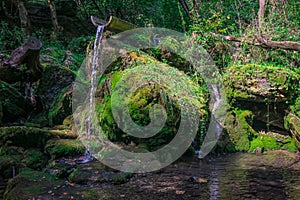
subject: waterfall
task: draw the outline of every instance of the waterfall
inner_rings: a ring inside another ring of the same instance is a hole
[[[101,53],[101,42],[103,38],[104,26],[98,26],[97,28],[96,37],[94,43],[93,49],[93,53],[90,77],[90,83],[91,85],[89,95],[89,111],[87,121],[88,125],[87,126],[87,141],[88,139],[87,149],[84,156],[85,158],[86,159],[82,162],[87,162],[93,160],[93,157],[92,157],[90,144],[92,132],[94,130],[93,127],[93,122],[94,103],[95,103],[94,99],[94,94],[97,87],[96,77],[99,70],[99,57]]]
[[[220,87],[222,86],[215,84],[211,84],[208,86],[210,86],[213,98],[211,98],[212,105],[211,118],[208,130],[207,131],[206,136],[203,142],[200,150],[195,151],[195,154],[200,158],[204,158],[213,148],[216,145],[217,141],[221,134],[223,130],[223,128],[218,120],[218,117],[216,117],[216,111],[221,108],[220,107],[223,101],[222,96],[220,92]]]

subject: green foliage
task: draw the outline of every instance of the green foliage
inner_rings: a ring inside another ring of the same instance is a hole
[[[264,150],[280,150],[278,149],[287,150],[293,152],[298,151],[298,149],[295,143],[294,139],[290,138],[292,137],[285,138],[285,136],[277,135],[275,135],[270,132],[266,133],[259,133],[258,137],[251,141],[249,152],[254,152],[254,150],[258,147]]]
[[[67,50],[68,48],[71,52],[79,54],[84,54],[86,50],[86,48],[90,42],[91,38],[90,37],[82,36],[77,38],[72,39],[68,45]]]
[[[247,151],[252,152],[254,152],[257,148],[258,147],[262,149],[264,149],[264,145],[263,141],[259,138],[255,138],[257,139],[252,140],[250,145],[250,149]]]
[[[5,51],[11,51],[18,47],[18,46],[22,44],[23,40],[23,34],[21,28],[17,26],[12,26],[12,27],[6,22],[1,19],[0,30],[0,52]]]

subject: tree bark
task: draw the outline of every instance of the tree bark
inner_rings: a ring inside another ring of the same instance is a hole
[[[188,17],[190,17],[190,14],[188,6],[185,0],[179,0],[179,1],[185,12]]]
[[[41,77],[42,73],[42,67],[39,60],[39,55],[42,44],[38,39],[34,38],[29,38],[26,42],[18,48],[13,51],[9,59],[8,59],[3,62],[4,66],[1,67],[7,69],[8,65],[11,68],[16,68],[19,69],[16,67],[22,64],[26,64],[28,77],[26,77],[27,81],[31,82],[35,82],[36,81]],[[16,69],[11,69],[12,71],[16,71]],[[1,80],[4,78],[0,76]],[[8,81],[6,82],[10,82],[12,81]]]
[[[51,19],[53,27],[53,31],[51,37],[52,35],[52,39],[56,39],[57,35],[57,34],[60,30],[60,27],[58,23],[56,10],[54,2],[52,0],[48,0],[50,10],[51,14]]]
[[[199,18],[200,17],[199,10],[199,6],[197,4],[196,0],[191,1],[193,2],[193,8],[196,14],[196,17]]]
[[[264,23],[264,16],[265,10],[266,0],[259,0],[259,4],[258,17],[258,28],[261,29],[263,27]]]
[[[24,5],[24,0],[14,0],[15,5],[18,7],[19,14],[20,20],[24,35],[26,35],[26,36],[31,34],[31,26],[30,21],[28,17],[28,13],[26,7]]]
[[[227,36],[219,34],[213,33],[211,32],[210,34],[216,37],[220,37],[226,40],[230,41],[239,42],[243,42],[250,45],[258,46],[263,48],[282,49],[289,50],[293,50],[300,51],[300,44],[299,42],[289,41],[273,41],[269,40],[269,41],[261,36],[255,35],[255,39],[248,39],[240,37],[232,36]]]

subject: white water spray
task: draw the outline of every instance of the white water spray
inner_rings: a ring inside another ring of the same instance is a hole
[[[211,91],[213,95],[212,102],[212,109],[211,114],[212,112],[209,128],[207,131],[206,136],[204,140],[200,150],[196,150],[195,153],[200,158],[204,158],[216,144],[218,139],[223,131],[223,127],[222,126],[215,116],[215,114],[217,110],[221,104],[223,100],[220,91],[220,85],[212,84],[209,86],[211,87]]]
[[[84,156],[85,158],[84,162],[87,162],[93,160],[93,157],[92,157],[90,145],[91,137],[93,129],[93,122],[94,102],[95,104],[94,97],[95,89],[97,88],[96,77],[99,70],[99,59],[101,52],[101,43],[103,38],[104,26],[98,26],[97,28],[96,37],[94,42],[93,51],[93,56],[92,61],[90,78],[91,80],[90,82],[91,86],[89,96],[89,112],[87,121],[88,125],[87,130],[87,138],[88,142],[87,149]]]

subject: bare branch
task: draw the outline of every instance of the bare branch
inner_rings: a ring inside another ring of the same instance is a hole
[[[300,51],[300,44],[299,42],[289,41],[273,41],[269,40],[269,41],[261,36],[255,35],[254,36],[255,39],[251,39],[233,36],[227,36],[219,34],[213,33],[209,33],[215,37],[219,37],[229,41],[239,42],[243,42],[250,45],[257,46],[264,48],[281,49],[289,50],[293,50]]]

